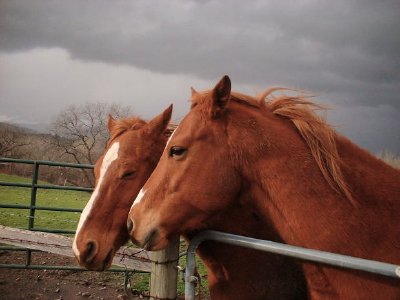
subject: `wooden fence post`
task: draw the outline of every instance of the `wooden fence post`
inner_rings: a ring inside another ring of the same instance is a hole
[[[177,282],[178,272],[177,268],[179,252],[179,238],[171,242],[167,248],[161,251],[153,252],[148,252],[152,261],[152,267],[150,283],[150,299],[176,299],[177,295]]]

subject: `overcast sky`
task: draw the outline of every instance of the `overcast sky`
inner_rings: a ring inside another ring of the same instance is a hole
[[[328,120],[338,130],[363,147],[375,152],[385,149],[400,154],[400,1],[351,0],[253,1],[84,1],[0,0],[0,121],[37,125],[51,122],[60,110],[71,104],[100,101],[130,105],[135,113],[147,119],[157,114],[174,102],[174,118],[179,120],[187,111],[191,85],[200,90],[212,87],[222,75],[228,74],[231,78],[234,90],[252,94],[277,85],[308,90],[319,96],[316,101],[330,105]]]

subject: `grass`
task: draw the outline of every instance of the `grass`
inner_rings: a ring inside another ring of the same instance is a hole
[[[58,207],[83,209],[90,197],[90,193],[75,191],[51,190],[38,189],[36,204],[37,206]],[[75,230],[81,213],[70,212],[50,211],[44,211],[36,210],[35,217],[34,228],[49,229]],[[9,204],[30,205],[31,193],[31,188],[0,186],[0,204]],[[20,209],[0,208],[0,225],[19,228],[28,228],[29,210],[25,209]],[[131,278],[132,288],[141,291],[145,291],[149,289],[150,274],[142,273],[135,273]],[[202,295],[208,294],[206,274],[205,267],[197,257],[197,263],[198,271],[202,278],[201,291]],[[31,178],[25,178],[17,176],[4,174],[0,174],[0,181],[15,183],[31,183]],[[184,294],[184,283],[179,273],[178,276],[178,294]],[[179,266],[185,266],[185,257],[181,257],[179,261]],[[186,251],[186,244],[182,242],[180,252]],[[38,182],[41,184],[49,184],[45,182]]]
[[[75,191],[51,190],[37,189],[36,206],[56,207],[82,209],[90,198],[90,193]],[[37,228],[70,230],[75,230],[79,219],[80,213],[74,212],[46,211],[36,210],[35,215],[34,227]],[[31,188],[14,187],[0,186],[0,204],[7,204],[30,205],[31,197]],[[18,209],[0,208],[0,224],[6,226],[24,228],[28,228],[29,214],[29,209]],[[32,179],[12,175],[0,174],[0,181],[15,183],[30,183]],[[41,184],[49,184],[45,182],[38,182]]]

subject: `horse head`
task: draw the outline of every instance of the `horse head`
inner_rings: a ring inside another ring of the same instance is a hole
[[[141,188],[155,167],[164,148],[168,137],[166,131],[172,112],[172,105],[161,114],[148,122],[137,118],[118,120],[109,117],[108,126],[110,137],[105,152],[96,162],[95,169],[96,185],[90,199],[81,215],[73,244],[73,251],[79,263],[86,268],[93,270],[104,270],[110,266],[115,253],[128,240],[129,236],[126,226],[126,218],[133,201]]]

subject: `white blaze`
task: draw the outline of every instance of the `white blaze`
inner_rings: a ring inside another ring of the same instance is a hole
[[[102,182],[107,171],[112,162],[118,158],[119,142],[115,142],[108,150],[105,155],[100,169],[100,176],[97,184],[91,196],[80,217],[76,232],[75,237],[73,244],[73,250],[75,254],[79,256],[79,251],[76,244],[76,239],[79,233],[79,232],[87,218],[90,214],[93,206],[95,202],[99,195],[99,192]]]
[[[131,208],[139,203],[140,203],[140,202],[144,196],[146,191],[142,188],[134,201]]]
[[[142,188],[137,196],[134,201],[131,207],[131,211],[134,206],[140,203],[144,196],[146,192],[147,191]],[[174,131],[172,133],[168,139],[166,144],[165,149],[167,149],[170,142],[172,138],[178,127],[176,127]],[[130,212],[128,213],[130,214]]]
[[[129,212],[129,216],[134,206],[141,202],[141,201],[143,198],[146,192],[146,191],[142,188],[135,199],[133,203]],[[131,219],[133,226],[133,231],[135,227],[134,223],[135,224],[134,220]],[[130,217],[127,218],[130,219]]]
[[[173,132],[171,134],[167,141],[165,149],[167,149],[168,146],[174,134],[178,128],[178,125]]]

